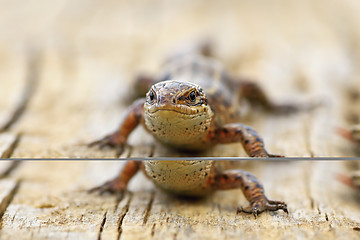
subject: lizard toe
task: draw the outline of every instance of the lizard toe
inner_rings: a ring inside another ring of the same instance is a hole
[[[243,208],[244,207],[241,207],[237,209],[237,213],[243,212],[246,213],[252,214],[255,216],[256,216],[265,211],[273,211],[282,210],[286,213],[288,213],[287,204],[281,201],[265,200],[267,201],[261,201],[253,203],[253,204]]]
[[[119,182],[118,179],[114,179],[114,180],[109,181],[99,186],[97,186],[86,191],[89,193],[92,193],[96,192],[102,195],[106,193],[110,193],[114,194],[114,192],[117,196],[117,197],[121,196],[121,199],[126,189],[125,184],[122,184],[122,182]]]

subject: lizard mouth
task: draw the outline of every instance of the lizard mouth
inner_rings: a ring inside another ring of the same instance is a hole
[[[170,111],[178,113],[185,115],[199,115],[205,112],[207,112],[207,108],[203,106],[188,106],[181,104],[172,105],[166,104],[162,104],[160,105],[154,105],[147,107],[146,108],[147,112],[151,114],[161,111]]]

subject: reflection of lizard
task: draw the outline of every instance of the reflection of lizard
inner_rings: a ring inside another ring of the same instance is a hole
[[[234,78],[227,74],[219,62],[205,56],[209,46],[205,45],[197,53],[179,55],[167,61],[163,72],[156,78],[142,78],[142,83],[148,91],[145,98],[136,101],[129,109],[124,120],[117,131],[89,145],[112,146],[122,149],[130,133],[140,124],[147,130],[159,141],[168,146],[186,150],[198,150],[210,148],[216,144],[222,144],[240,142],[249,156],[254,157],[281,157],[281,155],[269,154],[264,147],[263,140],[252,128],[239,123],[240,98],[246,98],[252,103],[260,105],[268,110],[276,112],[288,112],[295,111],[296,107],[289,105],[276,105],[269,101],[262,90],[254,83]],[[257,214],[266,210],[275,211],[281,209],[287,213],[287,206],[284,202],[268,200],[264,193],[263,187],[253,175],[238,169],[226,170],[220,173],[216,161],[164,161],[148,160],[143,162],[129,161],[118,177],[93,190],[116,192],[122,194],[133,175],[140,169],[161,188],[179,195],[202,195],[217,190],[240,188],[250,203],[248,207],[238,210],[244,212]]]

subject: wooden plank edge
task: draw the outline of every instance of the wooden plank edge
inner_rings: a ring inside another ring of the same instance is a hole
[[[7,179],[5,179],[0,181],[0,227],[1,229],[2,225],[2,217],[7,208],[10,204],[16,193],[19,187],[20,183],[19,181]]]

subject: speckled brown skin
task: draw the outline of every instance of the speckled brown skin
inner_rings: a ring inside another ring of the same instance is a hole
[[[126,142],[129,135],[136,126],[140,124],[158,140],[164,144],[178,149],[193,150],[201,150],[209,148],[217,144],[240,142],[249,156],[254,157],[281,157],[281,155],[270,154],[265,150],[263,140],[251,127],[238,123],[240,116],[240,98],[247,98],[251,103],[258,104],[269,110],[279,112],[290,112],[297,109],[291,105],[276,105],[267,99],[264,93],[256,84],[231,77],[216,60],[197,54],[185,54],[169,59],[164,67],[164,71],[156,78],[141,76],[139,81],[143,87],[149,89],[145,99],[138,100],[131,106],[118,130],[102,139],[90,144],[102,147],[107,145],[117,147],[121,150]],[[217,190],[240,188],[250,203],[248,207],[238,210],[244,212],[257,214],[266,210],[273,211],[281,209],[287,213],[287,207],[284,202],[268,200],[264,193],[263,187],[254,176],[241,170],[227,170],[219,173],[214,161],[152,161],[135,162],[129,161],[116,179],[92,190],[106,191],[122,193],[131,177],[141,168],[149,178],[153,180],[156,185],[165,190],[180,195],[202,195]]]

